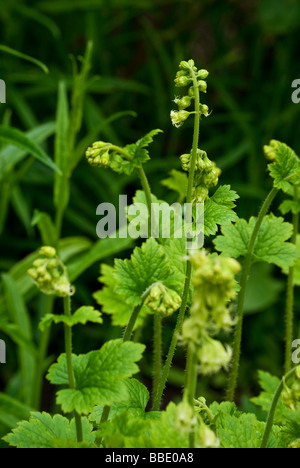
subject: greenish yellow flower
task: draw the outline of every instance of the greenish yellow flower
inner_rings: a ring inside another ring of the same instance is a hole
[[[144,303],[146,305],[151,309],[156,312],[164,316],[169,316],[173,314],[177,310],[178,310],[181,304],[181,297],[177,293],[177,292],[166,287],[161,283],[155,283],[152,287]]]
[[[230,363],[232,355],[232,349],[228,346],[225,348],[223,344],[219,341],[207,336],[199,350],[197,352],[197,356],[199,363],[199,372],[204,375],[208,375],[218,373],[222,368],[227,369]]]
[[[172,123],[176,128],[179,128],[187,119],[190,115],[190,112],[184,110],[176,111],[172,110],[170,114]]]
[[[45,246],[40,249],[40,257],[34,261],[32,267],[28,271],[29,276],[32,278],[38,288],[46,295],[55,295],[61,297],[69,296],[74,293],[74,289],[70,284],[65,266],[58,257],[55,249],[49,246]]]
[[[215,433],[215,432],[202,422],[198,430],[197,437],[197,444],[198,448],[217,448],[221,445],[220,444],[219,440]]]

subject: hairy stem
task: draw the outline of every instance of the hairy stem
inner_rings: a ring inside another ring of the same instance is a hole
[[[66,355],[69,384],[70,389],[75,389],[75,381],[72,362],[72,332],[71,327],[64,325],[65,335],[65,349]],[[80,442],[83,440],[82,423],[80,415],[75,411],[74,413],[77,437],[77,441]],[[64,299],[64,312],[66,316],[71,316],[71,306],[70,297],[66,296]]]
[[[190,262],[187,260],[186,275],[183,294],[182,302],[173,334],[171,342],[165,363],[162,375],[154,401],[153,406],[153,410],[158,410],[159,408],[164,389],[167,382],[178,339],[183,323],[186,310],[191,279],[192,268]],[[198,146],[199,142],[200,116],[200,95],[196,77],[193,70],[191,69],[195,94],[195,113],[194,122],[193,145],[192,150],[187,192],[186,201],[188,207],[192,201],[192,195],[194,184],[194,179]]]
[[[184,397],[191,407],[194,409],[194,400],[197,383],[197,358],[195,350],[193,345],[189,344],[188,348],[186,366],[186,373],[185,382]],[[189,438],[189,448],[195,448],[195,432],[192,428]]]
[[[135,307],[132,313],[126,328],[123,337],[123,342],[130,341],[135,324],[139,314],[143,306],[143,302],[142,304]]]
[[[254,228],[250,240],[246,256],[244,261],[241,278],[240,285],[241,288],[238,296],[237,309],[237,322],[235,332],[233,350],[233,358],[227,394],[227,399],[232,402],[234,399],[238,376],[240,360],[243,325],[243,321],[244,305],[246,289],[248,279],[252,263],[252,257],[258,233],[264,218],[268,211],[273,200],[278,192],[278,188],[273,188],[268,195],[260,211]]]
[[[187,260],[186,271],[186,275],[183,294],[182,302],[173,334],[167,357],[165,363],[161,380],[154,400],[153,409],[157,411],[159,408],[164,389],[167,382],[178,339],[183,323],[186,310],[191,279],[192,268],[190,262]],[[191,70],[195,95],[195,115],[194,122],[193,145],[192,150],[187,192],[186,201],[188,207],[192,200],[192,193],[194,185],[194,179],[198,146],[199,142],[200,116],[200,95],[197,83],[197,79],[192,69]]]
[[[155,397],[159,382],[161,377],[162,363],[162,319],[160,313],[154,313],[154,338],[153,361],[153,381],[152,392],[153,398]]]
[[[277,405],[283,389],[285,381],[291,377],[295,372],[297,368],[293,368],[295,369],[290,370],[283,378],[280,383],[274,396],[271,407],[269,413],[265,429],[262,442],[260,448],[266,448],[272,428],[274,419],[274,417]]]
[[[291,368],[291,357],[293,337],[294,315],[294,265],[289,270],[287,285],[286,310],[286,320],[285,351],[285,373],[289,372]],[[299,213],[293,215],[293,236],[291,242],[296,245],[298,232],[299,228]],[[298,187],[294,187],[294,200],[298,200]]]

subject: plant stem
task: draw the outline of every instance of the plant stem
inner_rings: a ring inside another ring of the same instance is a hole
[[[33,408],[40,410],[42,388],[43,384],[44,372],[44,363],[47,353],[50,336],[51,330],[50,326],[43,332],[41,332],[38,351],[38,357],[36,365],[34,380],[35,385],[34,392],[32,399]],[[45,296],[44,315],[51,313],[53,309],[55,297],[53,296]]]
[[[153,385],[152,392],[153,398],[155,397],[159,382],[161,377],[162,359],[162,319],[160,313],[154,313],[154,339],[153,362]]]
[[[143,168],[143,167],[137,169],[138,176],[139,176],[142,188],[145,194],[148,210],[149,217],[151,217],[151,207],[152,203],[151,190],[147,177]]]
[[[269,413],[265,429],[262,442],[260,448],[266,448],[272,428],[274,419],[274,417],[277,405],[283,389],[285,381],[292,376],[295,372],[297,368],[296,366],[295,368],[291,370],[284,376],[279,385],[273,399],[271,407]]]
[[[291,354],[293,338],[294,313],[293,308],[294,310],[294,265],[289,270],[287,285],[286,311],[286,331],[285,344],[286,348],[285,353],[285,373],[289,372],[291,368]],[[296,245],[298,232],[299,228],[299,213],[293,215],[293,236],[291,242]],[[298,187],[294,187],[294,200],[298,200]]]
[[[72,328],[66,325],[64,326],[65,334],[65,349],[66,355],[69,384],[70,389],[76,389],[72,361]],[[76,427],[77,441],[80,442],[83,440],[82,423],[80,415],[74,410],[75,423]],[[66,316],[71,316],[71,307],[70,296],[66,296],[64,299],[64,312]]]
[[[240,360],[241,346],[243,326],[243,317],[245,296],[247,283],[252,263],[252,257],[257,236],[263,220],[269,209],[273,200],[278,192],[278,188],[273,188],[268,195],[260,211],[251,236],[246,256],[244,261],[240,284],[241,288],[239,292],[237,306],[237,325],[236,323],[233,351],[233,356],[232,365],[227,394],[227,399],[232,402],[234,399],[238,376]]]
[[[184,393],[184,397],[193,410],[194,413],[194,400],[197,382],[197,358],[195,350],[193,346],[189,344],[187,353],[186,370],[185,386]],[[195,448],[195,432],[192,427],[189,437],[189,448]]]
[[[133,311],[129,320],[123,336],[123,342],[130,341],[135,324],[140,311],[142,309],[143,305],[143,302],[142,304],[135,307]]]
[[[187,260],[185,282],[184,286],[182,302],[173,334],[167,357],[165,363],[162,375],[154,401],[153,406],[154,411],[159,409],[161,400],[165,386],[167,382],[178,339],[183,323],[188,299],[188,295],[190,286],[192,269],[190,262]],[[194,122],[193,145],[192,149],[190,167],[186,200],[187,206],[192,203],[192,193],[194,185],[194,179],[198,146],[199,142],[200,116],[200,95],[196,77],[193,70],[191,69],[195,94],[195,115]]]

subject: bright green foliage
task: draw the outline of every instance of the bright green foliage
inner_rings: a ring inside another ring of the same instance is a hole
[[[166,317],[173,314],[177,310],[178,310],[181,304],[181,297],[173,290],[165,287],[162,283],[158,282],[153,285],[150,290],[145,301],[145,305],[155,312],[161,315]]]
[[[95,433],[92,432],[93,428],[86,418],[82,418],[84,443],[77,443],[75,424],[74,420],[70,421],[66,418],[60,415],[56,415],[53,417],[49,414],[45,412],[41,413],[33,412],[28,422],[24,421],[18,424],[14,430],[3,439],[11,445],[18,448],[96,448],[95,441]]]
[[[128,322],[134,306],[142,304],[142,297],[146,291],[157,283],[162,283],[162,285],[172,291],[172,295],[182,293],[182,279],[183,273],[177,270],[173,264],[170,250],[169,255],[164,251],[164,247],[158,244],[157,241],[152,238],[143,244],[141,248],[136,248],[130,260],[116,260],[114,268],[107,266],[102,266],[102,275],[99,280],[104,283],[105,287],[94,295],[97,301],[102,307],[103,312],[113,315],[113,324],[123,326]],[[139,315],[139,322],[146,315],[153,312],[147,303],[142,309]]]
[[[157,129],[151,131],[145,136],[133,144],[127,145],[123,149],[109,143],[101,142],[96,142],[87,150],[86,155],[88,161],[91,165],[105,168],[109,167],[116,172],[122,174],[130,175],[134,170],[139,168],[150,159],[148,150],[145,148],[153,141],[153,137],[159,133],[161,133],[161,130]]]
[[[161,184],[174,191],[178,193],[180,198],[180,201],[183,201],[186,195],[187,191],[188,179],[186,174],[177,170],[173,169],[169,174],[169,177],[161,181]]]
[[[98,303],[102,306],[102,312],[111,315],[113,325],[124,327],[128,322],[132,312],[132,306],[128,304],[124,301],[123,295],[117,293],[115,288],[116,282],[114,276],[115,269],[108,265],[103,264],[101,267],[101,275],[99,279],[104,286],[102,289],[94,293],[94,297]],[[137,327],[141,324],[147,314],[151,313],[150,308],[143,306],[140,312],[135,326]]]
[[[234,403],[225,402],[220,404],[215,402],[210,407],[213,416],[221,446],[221,448],[258,448],[260,447],[265,427],[265,423],[259,421],[254,414],[247,414],[239,411]],[[278,426],[274,426],[268,444],[268,448],[285,448],[285,444],[282,437],[281,430]]]
[[[130,260],[115,260],[115,272],[114,276],[116,281],[115,291],[123,296],[127,303],[136,306],[142,303],[142,297],[146,290],[156,282],[162,282],[165,286],[178,291],[180,293],[182,292],[181,277],[169,262],[164,252],[163,247],[158,244],[152,237],[143,244],[141,248],[136,248],[133,253]]]
[[[69,316],[63,315],[47,314],[42,320],[39,326],[42,331],[43,331],[53,323],[57,324],[62,323],[72,327],[78,324],[82,324],[84,325],[88,322],[102,324],[103,320],[102,320],[100,312],[96,311],[93,307],[89,306],[83,306],[74,313],[74,315]]]
[[[300,201],[296,200],[284,200],[279,207],[282,214],[284,215],[290,212],[294,214],[296,214],[300,213]]]
[[[257,237],[254,249],[253,256],[253,261],[263,261],[274,264],[282,268],[290,267],[294,262],[297,256],[296,247],[287,241],[292,236],[293,226],[285,221],[281,218],[276,217],[272,214],[265,216]],[[238,258],[246,255],[252,231],[257,221],[253,216],[248,222],[240,218],[235,224],[222,227],[222,236],[218,236],[214,241],[216,247],[223,255],[230,256],[234,258]]]
[[[105,343],[103,347],[98,351],[93,351],[84,355],[72,355],[76,389],[66,389],[58,391],[57,396],[57,403],[61,405],[64,412],[68,413],[74,410],[80,414],[88,414],[97,404],[104,405],[110,405],[117,401],[121,401],[124,397],[124,388],[122,380],[127,378],[138,372],[138,368],[135,363],[140,360],[145,347],[143,345],[129,342],[123,343],[122,340],[113,340]],[[65,355],[61,355],[56,364],[52,365],[49,371],[47,378],[52,384],[61,385],[68,385],[68,378],[66,358]]]
[[[228,225],[237,220],[237,216],[233,210],[236,206],[235,202],[239,197],[235,191],[231,190],[229,185],[225,185],[219,187],[213,195],[205,202],[204,209],[204,234],[207,236],[216,234],[219,226],[224,226]]]
[[[292,149],[288,146],[280,141],[272,140],[270,146],[266,146],[265,149],[266,156],[273,161],[268,167],[271,176],[274,180],[274,187],[282,190],[286,193],[293,193],[293,188],[295,185],[299,185],[300,175],[300,160]]]
[[[149,393],[146,387],[136,379],[133,378],[124,380],[124,398],[122,401],[114,403],[111,408],[109,417],[112,419],[126,412],[126,417],[131,419],[136,418],[147,419],[160,418],[160,412],[145,412],[145,409],[149,400]],[[103,406],[96,406],[91,413],[89,417],[89,421],[95,422],[97,426],[102,418]]]
[[[121,414],[108,423],[104,424],[101,429],[100,434],[104,437],[105,445],[109,448],[113,447],[124,448],[189,448],[189,435],[192,425],[191,417],[194,416],[189,412],[189,408],[185,403],[181,403],[177,407],[174,403],[170,403],[165,411],[160,413],[160,419],[156,412],[154,418],[143,419],[137,418],[129,419],[126,413]],[[196,425],[197,448],[202,443],[203,448],[207,443],[214,447],[217,445],[217,440],[213,432],[208,429],[202,422]]]

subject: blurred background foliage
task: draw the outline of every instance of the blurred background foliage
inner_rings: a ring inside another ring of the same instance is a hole
[[[172,203],[177,197],[160,183],[173,168],[180,168],[178,156],[190,149],[192,127],[189,121],[180,131],[171,127],[169,115],[176,90],[172,83],[180,61],[193,58],[198,66],[210,70],[209,88],[206,100],[213,114],[201,124],[201,146],[222,170],[221,183],[230,184],[240,195],[237,211],[242,218],[256,215],[269,187],[262,147],[272,138],[281,139],[299,152],[300,107],[291,102],[292,80],[300,78],[299,61],[300,4],[298,0],[217,0],[0,0],[0,43],[34,57],[47,65],[49,74],[31,63],[0,51],[0,77],[7,83],[7,104],[0,104],[0,121],[3,126],[12,126],[23,131],[41,145],[47,154],[54,158],[54,135],[59,82],[65,81],[69,97],[88,42],[92,41],[94,46],[89,77],[86,83],[81,126],[74,151],[79,163],[71,179],[70,202],[63,219],[60,246],[73,274],[77,290],[73,307],[94,303],[91,293],[98,289],[99,264],[101,260],[112,263],[115,256],[129,256],[129,242],[113,247],[108,243],[98,244],[96,236],[96,206],[105,200],[117,204],[119,192],[133,196],[139,181],[102,170],[91,170],[83,157],[85,148],[97,138],[123,145],[135,141],[153,128],[161,128],[165,133],[157,138],[151,149],[152,160],[146,166],[153,192]],[[18,328],[26,331],[33,342],[39,343],[38,321],[46,302],[33,290],[25,277],[31,258],[25,258],[42,244],[39,228],[39,212],[55,217],[53,198],[53,171],[37,161],[20,155],[20,149],[8,148],[0,141],[2,150],[15,158],[8,168],[0,167],[0,272],[3,276],[0,288],[0,334],[7,342],[8,363],[0,369],[0,388],[9,396],[26,403],[18,363],[22,358],[23,335],[18,335]],[[238,396],[240,405],[250,409],[248,400],[257,390],[257,368],[281,375],[283,360],[284,300],[285,279],[280,272],[266,265],[257,265],[251,275],[246,304],[248,314],[245,323],[242,364]],[[120,330],[111,328],[107,319],[104,327],[83,326],[74,336],[75,353],[85,352],[120,334]],[[226,376],[222,374],[199,382],[198,393],[206,395],[209,401],[223,399]],[[183,354],[178,352],[166,398],[178,397],[183,381]],[[50,352],[52,359],[63,350],[62,332],[56,327],[51,333]],[[45,383],[42,402],[42,409],[53,409],[53,391]],[[142,376],[146,384],[151,376],[151,358],[146,355],[142,367]],[[151,347],[151,323],[143,331],[142,339]],[[165,325],[165,344],[170,341],[172,320]],[[16,313],[8,323],[6,319],[12,299]],[[7,427],[10,420],[0,416],[0,423]],[[25,406],[14,408],[24,417]],[[296,312],[300,302],[299,293],[296,298]],[[0,397],[0,406],[7,404]]]

